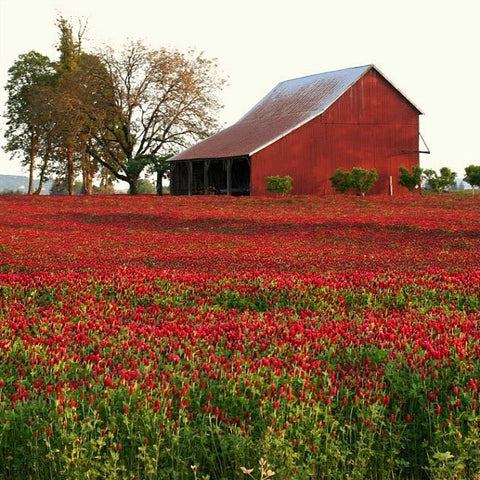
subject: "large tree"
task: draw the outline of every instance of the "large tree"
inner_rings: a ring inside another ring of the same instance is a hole
[[[79,84],[77,80],[80,59],[82,55],[82,49],[81,45],[84,29],[80,29],[76,38],[74,38],[73,29],[70,23],[61,16],[57,23],[60,33],[59,43],[57,49],[60,54],[60,58],[56,65],[58,78],[57,82],[55,108],[56,118],[56,131],[59,142],[58,147],[61,157],[64,161],[59,162],[60,170],[67,179],[67,190],[70,195],[74,195],[74,186],[77,169],[74,161],[86,149],[82,146],[86,143],[81,133],[84,131],[85,117],[82,110],[79,95]]]
[[[216,62],[194,52],[183,53],[163,48],[159,50],[149,49],[140,42],[131,42],[117,56],[112,49],[107,49],[100,54],[102,62],[109,74],[104,91],[108,94],[104,100],[106,114],[101,118],[91,117],[98,121],[87,151],[102,165],[110,170],[116,178],[128,182],[131,194],[137,193],[137,184],[141,174],[148,165],[163,175],[165,170],[163,160],[165,156],[209,135],[218,129],[217,116],[220,106],[217,95],[225,80],[218,75]]]
[[[465,168],[465,175],[464,180],[469,183],[472,187],[472,192],[474,195],[475,189],[475,187],[480,187],[480,165],[476,166],[477,165],[471,165]]]
[[[83,178],[82,194],[93,194],[93,178],[99,169],[99,164],[96,159],[92,158],[88,150],[88,146],[91,142],[92,136],[96,135],[98,129],[103,129],[106,123],[106,117],[112,118],[110,111],[115,102],[110,74],[97,56],[84,52],[82,48],[82,40],[85,30],[81,24],[75,37],[70,23],[61,17],[57,22],[60,32],[60,38],[58,46],[60,58],[56,65],[58,78],[57,82],[55,107],[56,131],[58,142],[57,149],[58,153],[57,174],[66,178],[66,183],[69,194],[74,194],[75,179],[80,171]]]
[[[42,183],[46,176],[51,150],[51,140],[50,135],[53,123],[51,104],[49,100],[56,78],[54,66],[48,57],[34,51],[21,55],[8,72],[9,76],[6,88],[8,95],[6,114],[7,122],[5,151],[11,153],[13,157],[21,157],[21,163],[29,169],[29,181],[28,194],[40,193]],[[40,178],[40,187],[34,193],[34,175],[39,168]]]
[[[7,106],[8,129],[6,135],[8,141],[6,150],[15,154],[24,153],[23,164],[29,166],[29,193],[33,193],[33,177],[37,170],[41,179],[36,193],[40,191],[43,181],[48,173],[66,177],[69,191],[72,195],[75,178],[79,170],[80,160],[82,160],[82,169],[92,177],[92,173],[84,167],[87,163],[86,144],[88,140],[88,117],[85,113],[84,105],[92,101],[90,74],[90,64],[100,65],[100,61],[93,62],[81,51],[81,40],[84,30],[80,28],[76,39],[74,38],[72,26],[62,17],[56,22],[60,32],[58,47],[60,58],[57,62],[52,62],[46,57],[34,51],[20,56],[18,61],[11,67],[8,86],[9,98]]]
[[[83,193],[91,194],[93,190],[93,178],[99,169],[99,163],[88,153],[88,145],[98,129],[102,129],[106,118],[109,114],[109,109],[113,99],[111,95],[112,90],[109,86],[109,76],[99,59],[93,55],[82,53],[76,60],[76,66],[74,71],[65,71],[59,77],[56,93],[57,100],[55,108],[57,121],[57,130],[61,140],[60,146],[64,161],[59,163],[60,170],[67,179],[68,189],[72,191],[77,172],[81,171],[83,179]]]
[[[424,177],[426,181],[429,188],[436,192],[442,192],[447,190],[455,185],[456,173],[452,171],[447,167],[443,167],[439,169],[439,174],[432,169],[428,169],[424,170]]]

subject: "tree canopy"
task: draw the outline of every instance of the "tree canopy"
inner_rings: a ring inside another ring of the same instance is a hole
[[[88,152],[118,178],[129,183],[131,194],[135,192],[140,173],[148,166],[160,165],[158,159],[213,133],[219,128],[216,118],[220,106],[216,94],[225,81],[216,75],[216,62],[193,52],[184,54],[176,50],[151,50],[140,42],[131,42],[118,54],[108,48],[99,55],[109,75],[108,80],[111,84],[104,90],[112,94],[104,101],[112,115],[103,119],[89,143]]]
[[[432,169],[426,169],[423,173],[426,180],[427,186],[435,192],[442,192],[447,190],[454,185],[455,185],[456,173],[447,167],[443,167],[439,169],[439,174]]]
[[[480,187],[480,164],[479,166],[473,165],[471,165],[465,168],[465,175],[464,180],[469,183],[472,187],[474,192],[475,187]]]
[[[41,174],[40,189],[46,173],[50,149],[49,139],[52,125],[52,115],[51,106],[47,99],[55,83],[55,70],[54,65],[48,57],[33,50],[20,56],[8,71],[8,81],[6,87],[8,97],[6,110],[7,126],[5,137],[7,141],[5,151],[11,154],[13,158],[20,158],[22,164],[29,169],[29,182],[28,193],[32,195],[35,168],[40,167]],[[39,158],[43,159],[41,163],[37,164]]]
[[[35,52],[21,56],[11,69],[7,88],[9,95],[7,117],[9,123],[7,151],[24,157],[23,163],[30,166],[33,174],[38,157],[58,175],[66,178],[68,191],[73,195],[75,179],[79,172],[83,174],[84,193],[91,193],[93,176],[102,169],[107,169],[115,178],[129,183],[131,194],[137,193],[137,184],[144,169],[157,174],[157,183],[161,192],[161,179],[168,175],[167,158],[181,149],[212,134],[220,127],[217,117],[221,105],[217,94],[226,81],[218,73],[218,63],[194,51],[183,53],[175,49],[152,49],[138,41],[128,43],[119,53],[108,47],[94,53],[83,51],[82,40],[85,29],[80,29],[76,37],[69,22],[61,17],[57,22],[60,35],[58,46],[60,57],[55,63]],[[30,135],[35,126],[38,131],[35,136]]]
[[[414,191],[416,189],[421,187],[421,185],[423,174],[423,169],[418,166],[413,166],[410,172],[406,167],[401,166],[400,169],[400,177],[398,183],[402,186],[406,187],[410,192]]]

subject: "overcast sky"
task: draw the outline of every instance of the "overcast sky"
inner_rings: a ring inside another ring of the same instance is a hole
[[[220,117],[225,126],[235,122],[280,81],[316,73],[372,63],[408,98],[424,113],[420,120],[421,132],[432,154],[420,156],[421,167],[438,169],[446,165],[463,177],[465,165],[473,164],[480,165],[480,152],[478,147],[480,100],[479,78],[480,16],[480,0],[0,0],[0,56],[1,110],[5,111],[7,71],[22,53],[35,50],[55,60],[59,58],[55,46],[60,36],[54,22],[61,16],[69,20],[75,28],[80,20],[88,22],[83,49],[89,51],[106,44],[118,50],[130,40],[141,40],[151,48],[170,47],[185,51],[191,48],[202,51],[207,58],[217,58],[222,72],[229,80],[221,95],[223,109]],[[2,149],[0,153],[0,174],[23,174],[18,161],[10,161]],[[2,123],[0,144],[4,144]]]

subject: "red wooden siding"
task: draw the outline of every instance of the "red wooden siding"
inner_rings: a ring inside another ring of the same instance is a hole
[[[419,111],[378,73],[372,68],[322,114],[251,156],[251,195],[266,194],[265,177],[271,175],[291,175],[294,180],[294,194],[324,194],[333,192],[329,178],[338,167],[347,170],[357,167],[377,169],[379,179],[372,193],[389,193],[390,176],[393,177],[394,195],[407,190],[398,186],[399,166],[411,167],[419,164],[418,144],[419,118]]]

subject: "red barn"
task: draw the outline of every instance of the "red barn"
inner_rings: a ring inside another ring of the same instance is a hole
[[[171,158],[171,193],[175,195],[216,193],[261,195],[266,193],[266,176],[288,175],[293,178],[293,194],[324,194],[333,192],[329,179],[337,168],[350,171],[353,167],[378,170],[378,181],[371,193],[396,193],[402,188],[398,186],[399,166],[411,167],[419,165],[419,116],[422,112],[412,103],[372,64],[313,75],[281,82],[236,123]]]

